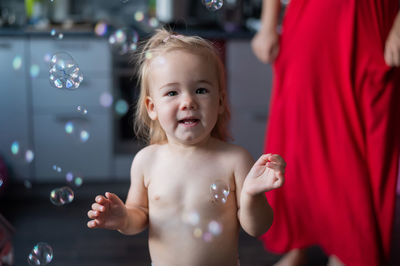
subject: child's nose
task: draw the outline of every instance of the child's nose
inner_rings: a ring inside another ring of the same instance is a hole
[[[188,95],[184,95],[181,104],[181,109],[184,110],[192,110],[197,108],[197,106],[193,97],[194,96]]]

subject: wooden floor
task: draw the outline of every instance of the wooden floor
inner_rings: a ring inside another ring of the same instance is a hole
[[[87,218],[86,214],[95,195],[109,191],[114,192],[125,198],[128,187],[128,183],[108,184],[100,184],[84,184],[81,188],[75,189],[75,198],[73,203],[61,207],[57,207],[51,204],[48,198],[51,190],[61,184],[45,185],[34,185],[29,190],[22,185],[10,185],[0,199],[0,211],[14,226],[16,230],[13,240],[15,260],[15,266],[28,265],[27,256],[37,242],[46,242],[51,245],[54,251],[54,258],[50,265],[65,266],[126,266],[130,265],[147,266],[151,264],[147,244],[147,232],[132,236],[124,236],[115,231],[101,230],[91,230],[86,227]],[[273,265],[281,256],[266,252],[259,241],[241,232],[239,245],[241,266],[262,266]],[[325,254],[317,247],[313,247],[308,251],[310,266],[325,265],[327,260]],[[400,197],[398,197],[396,213],[396,228],[400,230]],[[400,251],[400,231],[396,230],[394,250]],[[391,265],[400,265],[400,258],[393,257]]]

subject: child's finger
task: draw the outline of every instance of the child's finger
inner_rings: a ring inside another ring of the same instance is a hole
[[[88,222],[87,225],[89,228],[96,228],[97,226],[96,220],[92,220]]]
[[[106,209],[106,207],[97,203],[93,203],[92,206],[92,210],[97,211],[104,212]]]
[[[90,219],[94,219],[98,218],[99,214],[99,213],[100,212],[91,210],[87,212],[89,213],[87,214]]]
[[[108,200],[104,197],[105,196],[100,195],[96,196],[95,201],[100,204],[104,203]]]
[[[105,194],[108,200],[110,200],[112,203],[117,204],[119,205],[124,204],[120,198],[115,194],[114,193],[106,192]]]
[[[272,154],[274,155],[271,155],[269,161],[276,163],[279,163],[283,165],[284,166],[286,166],[286,164],[282,157],[276,154]]]
[[[283,167],[279,164],[271,162],[269,162],[265,165],[269,168],[275,170],[275,171],[284,173],[284,167]]]

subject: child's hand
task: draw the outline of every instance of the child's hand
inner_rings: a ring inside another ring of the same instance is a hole
[[[127,210],[124,204],[120,198],[116,195],[112,193],[106,192],[105,197],[101,195],[96,196],[95,200],[96,202],[92,204],[92,209],[88,212],[88,216],[91,220],[86,224],[90,228],[102,228],[114,230],[117,230],[125,227],[127,220]]]
[[[256,195],[260,193],[265,192],[278,188],[282,186],[284,182],[284,175],[286,164],[282,157],[276,154],[267,154],[261,156],[255,163],[251,169],[244,182],[243,189],[251,195]]]

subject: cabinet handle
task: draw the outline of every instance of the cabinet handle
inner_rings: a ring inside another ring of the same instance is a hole
[[[79,122],[84,123],[88,123],[89,121],[89,120],[85,115],[85,117],[72,114],[68,114],[64,115],[56,115],[55,120],[60,123],[65,123],[71,121]]]
[[[9,43],[0,43],[0,48],[3,49],[10,49],[11,48],[11,44]]]

